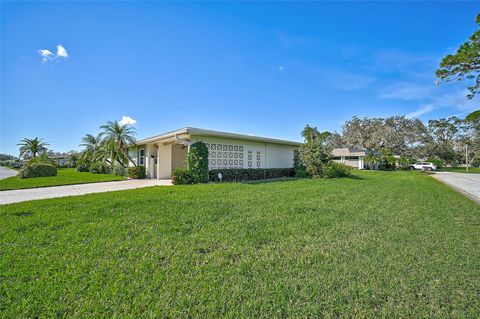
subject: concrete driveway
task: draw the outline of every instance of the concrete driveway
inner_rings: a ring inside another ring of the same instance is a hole
[[[16,176],[18,173],[18,172],[9,168],[2,166],[0,166],[0,179],[4,179],[12,176]]]
[[[478,203],[480,204],[480,174],[455,173],[449,172],[436,172],[433,177],[445,183],[468,196]]]
[[[161,180],[146,179],[142,180],[135,180],[117,181],[86,184],[60,186],[26,189],[20,190],[0,191],[0,204],[6,204],[15,203],[32,200],[52,198],[71,196],[75,196],[93,193],[97,193],[114,191],[141,188],[153,186],[167,186],[172,185],[170,180]]]

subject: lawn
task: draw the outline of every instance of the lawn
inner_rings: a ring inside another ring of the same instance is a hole
[[[123,177],[111,174],[95,174],[87,172],[76,172],[76,168],[60,168],[57,175],[58,176],[21,179],[15,176],[0,180],[0,191],[7,190],[33,188],[55,186],[64,185],[79,184],[101,182],[123,180]]]
[[[480,206],[429,176],[418,172],[356,172],[356,178],[323,180],[296,180],[262,183],[233,183],[149,188],[6,205],[1,208],[0,311],[3,317],[74,317],[249,318],[309,317],[476,318],[480,317]]]
[[[466,173],[466,168],[464,167],[443,167],[443,168],[438,171],[452,172],[465,173]],[[480,167],[469,167],[469,172],[467,173],[473,173],[480,174]]]

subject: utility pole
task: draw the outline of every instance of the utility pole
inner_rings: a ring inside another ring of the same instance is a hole
[[[468,157],[468,144],[466,144],[465,147],[466,164],[466,172],[468,173],[469,166]]]

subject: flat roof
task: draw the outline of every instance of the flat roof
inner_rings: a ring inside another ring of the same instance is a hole
[[[252,135],[218,131],[199,128],[191,127],[187,127],[164,133],[150,137],[137,141],[137,144],[143,144],[173,137],[177,135],[186,134],[193,135],[218,137],[252,141],[295,146],[300,146],[302,143],[295,141],[285,140],[273,138]]]

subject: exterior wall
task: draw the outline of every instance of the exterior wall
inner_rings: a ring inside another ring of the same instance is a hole
[[[348,159],[344,156],[340,157],[335,157],[333,160],[333,161],[345,164],[346,165],[350,166],[356,169],[363,169],[364,167],[364,158],[363,156],[359,156],[358,159]]]
[[[206,143],[209,150],[209,169],[224,168],[288,168],[293,167],[293,162],[295,146],[266,143],[252,141],[213,137],[209,136],[191,136],[190,140],[193,142],[200,141]]]
[[[186,167],[186,161],[187,151],[188,153],[187,147],[177,144],[173,144],[172,147],[172,156],[171,171],[173,172],[176,168],[181,167]]]
[[[171,178],[172,168],[172,146],[171,144],[165,145],[162,144],[164,143],[158,143],[159,145],[158,149],[159,153],[158,164],[158,171],[157,178],[163,179],[166,178]]]

